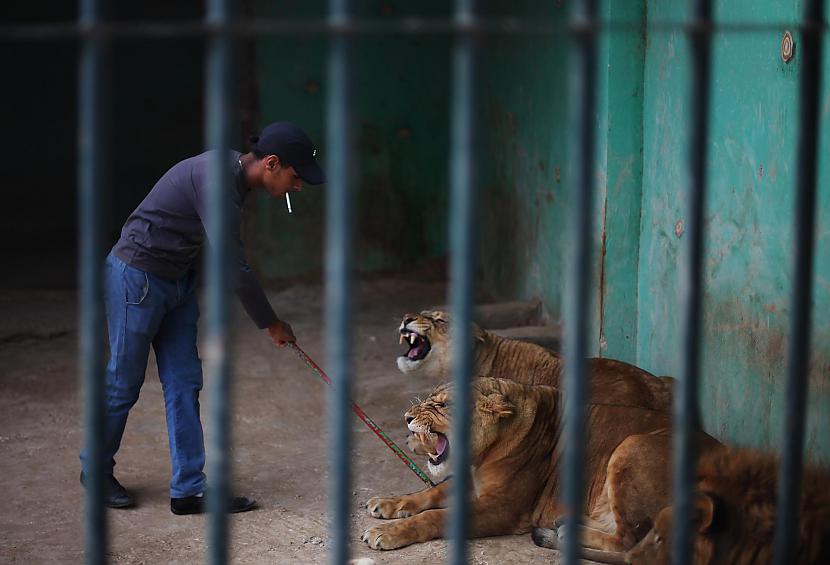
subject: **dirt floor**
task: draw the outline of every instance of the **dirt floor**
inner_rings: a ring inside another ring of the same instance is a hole
[[[80,563],[83,559],[82,491],[78,483],[78,451],[82,438],[76,347],[77,338],[75,297],[72,291],[0,292],[0,486],[5,494],[0,511],[0,563]],[[328,450],[326,418],[327,387],[288,349],[278,349],[240,313],[236,311],[233,473],[236,493],[256,497],[259,509],[230,517],[234,563],[327,563],[328,527]],[[140,400],[132,411],[115,471],[120,481],[137,495],[137,508],[109,511],[111,563],[203,563],[206,546],[205,516],[174,516],[169,510],[169,465],[162,395],[152,357]],[[406,433],[402,416],[412,398],[430,391],[434,383],[407,381],[394,365],[399,351],[397,329],[402,313],[445,302],[444,285],[385,279],[361,283],[354,323],[355,401],[402,446]],[[354,424],[352,539],[352,557],[371,557],[378,563],[445,563],[448,542],[435,541],[390,552],[374,552],[359,540],[362,531],[376,522],[362,506],[370,496],[399,494],[420,489],[424,485],[355,417]],[[314,285],[298,285],[270,295],[278,314],[292,324],[301,346],[325,368],[322,288]],[[471,563],[558,563],[558,553],[534,547],[529,535],[474,540],[470,544]],[[211,400],[211,383],[206,381],[202,405],[205,422]]]

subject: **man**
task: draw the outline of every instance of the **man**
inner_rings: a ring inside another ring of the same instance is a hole
[[[134,497],[114,478],[113,469],[129,411],[140,395],[151,345],[155,351],[164,397],[172,471],[171,485],[171,511],[175,514],[203,513],[206,482],[204,471],[205,453],[198,398],[204,380],[197,350],[197,321],[199,316],[195,270],[205,237],[209,161],[216,153],[210,151],[178,163],[165,173],[124,224],[120,238],[107,257],[105,268],[105,301],[111,355],[106,372],[104,431],[104,459],[106,463],[106,505],[117,509],[134,505]],[[239,227],[243,199],[252,188],[260,186],[276,198],[302,189],[304,182],[314,186],[325,182],[324,173],[315,161],[316,151],[307,135],[293,123],[279,122],[265,127],[258,138],[251,138],[255,148],[249,154],[228,153],[233,176],[228,183],[228,203],[234,217],[232,235],[237,242],[238,266],[235,289],[245,309],[258,328],[265,329],[277,347],[296,340],[289,324],[277,318],[252,270],[246,265]],[[231,513],[253,509],[255,500],[238,496],[231,501]],[[82,450],[82,484],[89,460]]]

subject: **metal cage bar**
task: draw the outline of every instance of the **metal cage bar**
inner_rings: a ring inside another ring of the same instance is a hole
[[[208,187],[208,223],[206,231],[211,244],[206,258],[208,319],[207,324],[206,357],[212,389],[210,404],[211,432],[208,464],[211,485],[206,502],[210,513],[208,523],[209,551],[208,561],[214,565],[222,565],[228,561],[228,520],[231,474],[229,453],[231,436],[230,427],[231,364],[229,331],[230,321],[229,295],[233,270],[229,238],[231,221],[227,183],[231,176],[230,150],[234,128],[235,105],[233,71],[233,39],[226,27],[233,19],[233,0],[208,0],[206,21],[216,27],[216,33],[209,38],[206,55],[205,110],[206,146],[216,151],[209,164]]]
[[[565,355],[565,399],[563,421],[564,449],[564,465],[561,471],[564,507],[568,509],[566,522],[570,532],[576,532],[581,520],[583,503],[585,444],[585,409],[587,381],[586,361],[588,348],[587,339],[587,322],[591,297],[590,293],[592,270],[594,194],[595,188],[594,161],[595,140],[594,119],[596,95],[596,35],[592,30],[575,35],[571,55],[569,79],[571,83],[571,97],[573,108],[568,126],[576,140],[574,153],[570,160],[574,174],[571,184],[572,203],[576,206],[576,214],[571,226],[572,248],[566,298]],[[597,0],[582,0],[573,6],[570,18],[574,25],[584,25],[588,30],[597,16]],[[573,535],[566,538],[563,555],[565,564],[577,564],[579,557],[579,536]]]
[[[79,159],[78,177],[79,199],[79,282],[80,286],[79,307],[79,366],[84,389],[84,440],[88,461],[88,474],[85,478],[86,490],[85,549],[87,563],[96,565],[104,563],[108,543],[104,500],[105,478],[105,462],[103,458],[104,377],[101,348],[104,338],[104,319],[101,298],[103,294],[103,275],[101,259],[103,248],[103,184],[104,180],[107,115],[105,111],[106,49],[105,41],[102,37],[91,34],[86,36],[81,46],[78,69]],[[102,17],[102,0],[81,0],[79,24],[81,29],[89,30],[100,24]]]
[[[807,401],[811,326],[810,310],[813,284],[814,238],[816,197],[819,108],[819,92],[821,80],[821,35],[818,30],[825,23],[823,0],[805,0],[803,18],[804,29],[799,47],[802,60],[799,83],[799,116],[795,197],[793,282],[792,291],[785,420],[781,445],[783,450],[779,468],[776,525],[774,547],[774,562],[778,565],[791,563],[796,554],[803,458],[805,422]]]
[[[469,528],[468,493],[470,489],[470,455],[469,444],[471,416],[472,333],[471,328],[474,288],[474,240],[475,140],[474,114],[475,110],[475,37],[470,33],[458,33],[455,38],[452,55],[451,144],[450,179],[451,185],[450,216],[451,272],[450,301],[453,319],[452,331],[455,348],[453,353],[454,423],[452,474],[453,480],[449,521],[450,564],[461,565],[467,562],[467,535]],[[454,20],[460,26],[473,24],[475,20],[475,0],[456,0]]]
[[[329,425],[331,478],[330,482],[333,531],[331,562],[336,565],[346,564],[349,552],[351,421],[350,417],[352,372],[350,327],[352,284],[351,276],[352,252],[352,223],[353,205],[351,191],[351,173],[350,142],[351,136],[350,101],[351,70],[350,63],[350,40],[344,36],[332,37],[329,49],[328,76],[329,85],[326,104],[328,179],[326,220],[327,224],[325,270],[326,338],[328,362],[332,370],[333,386],[329,395],[329,410],[333,415]],[[329,22],[333,24],[347,24],[351,13],[351,0],[329,0]]]
[[[712,17],[711,0],[691,0],[690,7],[693,27],[689,33],[691,52],[690,101],[690,131],[686,196],[687,230],[681,250],[680,273],[680,302],[682,319],[681,336],[681,376],[674,402],[673,425],[673,497],[675,526],[671,551],[673,565],[684,565],[691,562],[692,541],[691,534],[691,500],[696,468],[695,432],[700,426],[700,415],[698,399],[699,376],[700,328],[702,301],[702,276],[704,245],[703,220],[706,192],[706,167],[710,86],[711,40],[710,28]]]

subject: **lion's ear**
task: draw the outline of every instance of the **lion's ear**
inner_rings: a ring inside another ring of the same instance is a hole
[[[420,314],[421,316],[435,320],[443,321],[447,321],[447,313],[443,311],[437,310],[422,310]]]
[[[483,414],[489,414],[494,416],[498,419],[508,417],[514,413],[515,406],[511,403],[507,397],[499,393],[492,393],[481,399],[477,405],[478,411]]]
[[[694,522],[698,529],[698,533],[705,533],[710,530],[715,516],[716,507],[716,503],[713,497],[705,493],[696,493],[694,496]]]
[[[480,328],[476,323],[472,323],[472,331],[474,339],[480,342],[484,342],[486,338],[486,332]]]

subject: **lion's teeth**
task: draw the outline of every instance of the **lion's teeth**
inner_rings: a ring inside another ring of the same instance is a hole
[[[414,333],[412,334],[410,334],[410,341],[412,345],[414,345],[416,341],[417,337]]]
[[[404,335],[402,334],[400,335],[399,344],[403,344],[404,342]]]

